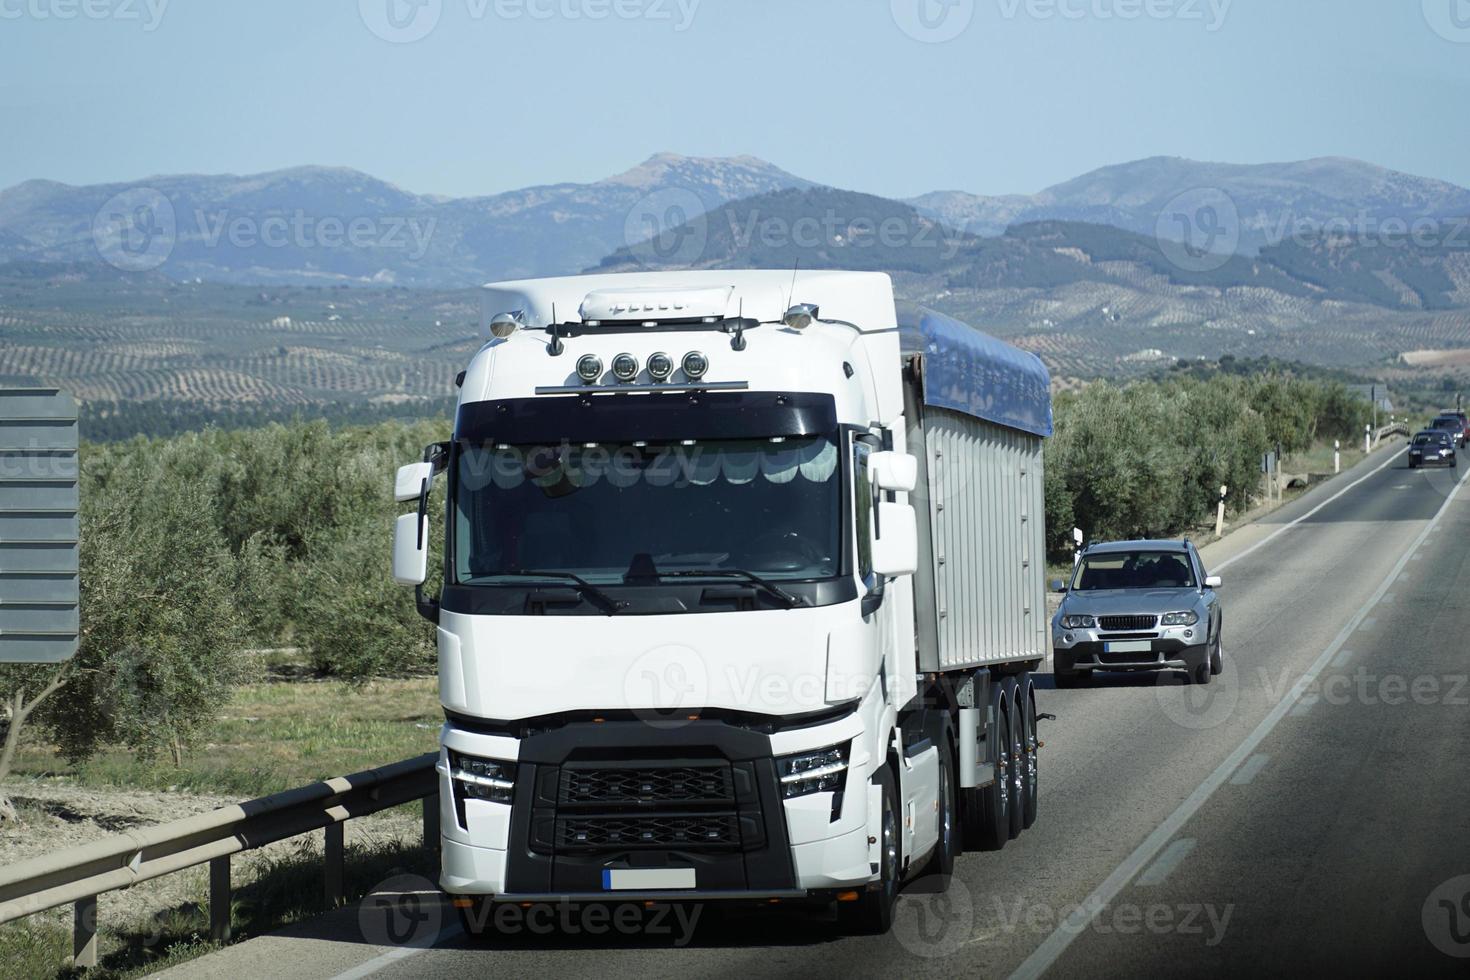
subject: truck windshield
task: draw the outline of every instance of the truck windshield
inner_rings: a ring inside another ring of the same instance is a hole
[[[837,443],[828,437],[793,437],[756,440],[720,440],[535,447],[507,445],[462,448],[456,464],[454,565],[458,584],[522,584],[528,571],[573,573],[591,584],[620,583],[650,561],[660,573],[687,570],[740,570],[772,580],[834,578],[840,571],[840,470]]]

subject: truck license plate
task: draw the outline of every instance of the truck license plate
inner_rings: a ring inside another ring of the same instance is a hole
[[[1105,643],[1105,653],[1146,653],[1151,651],[1151,643],[1147,641],[1121,641]]]
[[[691,868],[670,868],[666,869],[603,869],[603,890],[691,890],[696,887],[695,870]]]

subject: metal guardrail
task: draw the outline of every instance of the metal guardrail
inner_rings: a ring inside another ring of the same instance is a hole
[[[206,863],[210,864],[210,934],[221,943],[229,938],[231,925],[230,855],[318,830],[325,829],[324,882],[326,904],[333,907],[343,901],[344,822],[416,800],[423,800],[424,845],[434,847],[439,839],[438,781],[434,768],[438,754],[431,753],[391,765],[325,781],[164,824],[123,833],[0,868],[0,924],[70,903],[74,905],[73,963],[79,967],[96,966],[96,896]]]

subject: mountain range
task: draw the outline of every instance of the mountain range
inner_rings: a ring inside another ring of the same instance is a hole
[[[138,181],[78,187],[35,179],[0,192],[0,259],[81,264],[106,259],[126,271],[159,271],[171,278],[257,284],[370,283],[441,287],[467,286],[495,279],[567,273],[628,259],[628,251],[644,247],[655,260],[671,246],[688,255],[687,237],[672,243],[669,235],[739,201],[830,189],[753,157],[699,158],[660,153],[629,171],[593,183],[544,185],[482,197],[456,198],[411,193],[355,170],[308,166],[250,176],[160,176]],[[1247,166],[1154,158],[1103,168],[1032,195],[981,196],[960,191],[933,192],[903,202],[856,194],[841,199],[850,220],[866,218],[875,228],[889,218],[909,223],[909,233],[986,251],[975,239],[1006,239],[1008,228],[1052,222],[1108,226],[1145,238],[1116,248],[1145,247],[1201,233],[1205,248],[1238,254],[1182,263],[1240,271],[1256,256],[1326,227],[1363,238],[1423,221],[1444,222],[1470,215],[1470,189],[1340,158]],[[1015,280],[1016,267],[995,265],[1012,245],[997,245],[975,274],[974,284]],[[873,262],[924,263],[907,244],[868,252]],[[1042,276],[1031,285],[1055,285],[1043,267],[1061,268],[1032,248],[1024,267]],[[718,221],[704,225],[716,254],[721,246]]]

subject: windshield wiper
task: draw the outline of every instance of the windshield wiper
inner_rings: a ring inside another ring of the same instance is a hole
[[[547,579],[562,579],[571,583],[570,587],[609,615],[616,615],[630,604],[625,601],[613,599],[608,593],[573,573],[557,571],[529,571],[506,571],[493,573],[500,576]]]
[[[744,579],[768,595],[790,608],[805,604],[804,599],[782,589],[768,580],[748,571],[733,569],[698,570],[656,571],[658,577],[703,577],[736,578]]]

